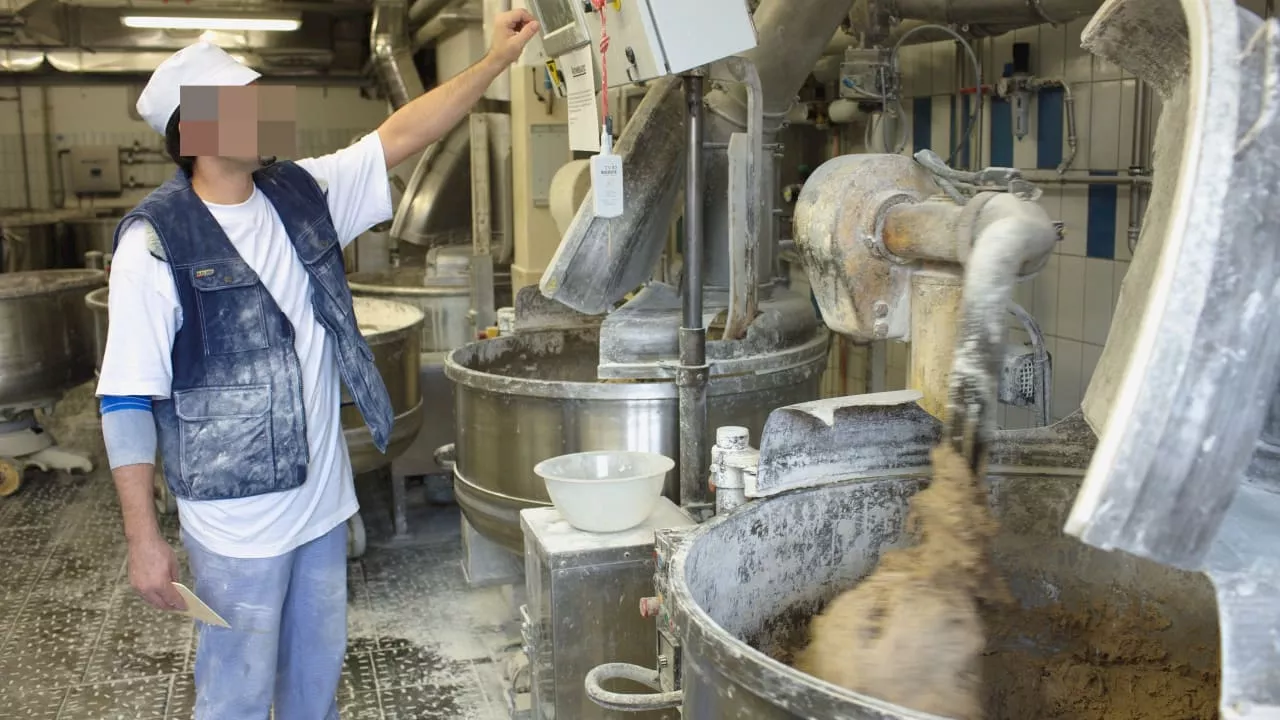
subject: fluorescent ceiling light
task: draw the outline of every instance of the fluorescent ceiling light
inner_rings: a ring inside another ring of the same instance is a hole
[[[236,31],[278,31],[283,32],[296,31],[300,26],[300,20],[296,18],[276,17],[237,17],[233,16],[211,17],[202,17],[182,15],[127,15],[120,18],[125,27],[144,29]]]

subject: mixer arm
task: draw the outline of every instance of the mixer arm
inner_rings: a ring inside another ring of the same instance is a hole
[[[960,329],[953,356],[947,411],[943,434],[961,455],[967,458],[975,471],[994,435],[998,380],[1004,349],[1007,308],[1016,282],[1027,265],[1037,263],[1051,252],[1057,240],[1057,228],[1041,207],[1010,194],[999,194],[986,201],[978,218],[974,243],[965,267]]]

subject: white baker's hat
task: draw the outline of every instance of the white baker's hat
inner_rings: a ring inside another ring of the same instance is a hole
[[[216,45],[202,41],[181,49],[158,65],[139,97],[136,107],[139,114],[154,130],[163,135],[169,120],[180,104],[181,86],[245,86],[260,78],[259,73],[240,63]]]

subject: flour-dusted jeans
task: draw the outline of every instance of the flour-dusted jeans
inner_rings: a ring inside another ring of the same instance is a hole
[[[184,533],[183,539],[195,577],[195,594],[230,624],[230,630],[198,623],[198,641],[194,674],[196,690],[195,720],[268,720],[274,702],[275,720],[338,720],[336,697],[345,650],[347,625],[347,594],[346,577],[347,527],[343,522],[327,534],[279,557],[256,559],[229,558],[209,552]]]

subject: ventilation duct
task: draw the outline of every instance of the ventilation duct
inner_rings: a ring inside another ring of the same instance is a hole
[[[371,47],[375,71],[386,93],[393,110],[398,109],[423,93],[424,88],[413,61],[409,40],[407,22],[408,4],[403,0],[379,0],[375,5],[371,34]]]
[[[1064,24],[1076,19],[1092,15],[1102,4],[1101,0],[889,0],[882,5],[889,15],[894,17],[945,24],[967,25],[984,24],[1007,27],[1011,29],[1047,23]]]
[[[456,4],[457,0],[417,0],[410,7],[408,11],[408,22],[411,27],[419,27],[450,6]]]
[[[39,68],[44,64],[45,54],[39,51],[17,50],[0,50],[0,72],[29,72]]]

